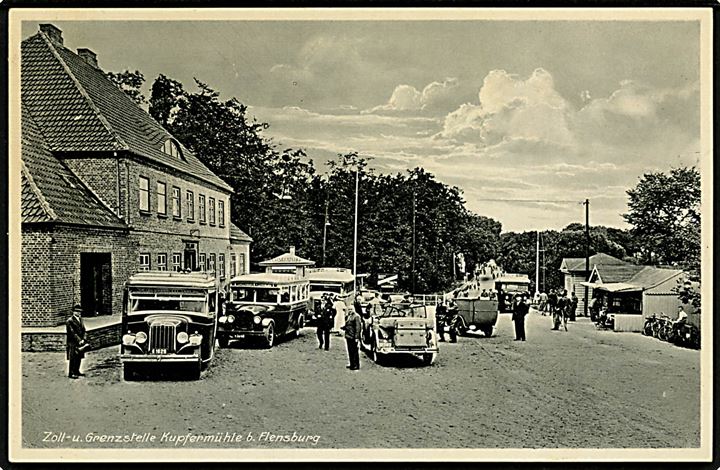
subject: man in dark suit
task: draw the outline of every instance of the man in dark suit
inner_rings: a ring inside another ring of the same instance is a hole
[[[525,341],[526,339],[524,321],[525,323],[525,316],[528,314],[529,310],[528,298],[526,296],[516,297],[516,302],[513,308],[513,313],[512,318],[515,324],[515,341]]]
[[[359,343],[362,326],[360,317],[353,308],[348,313],[345,324],[342,328],[344,330],[348,353],[349,360],[350,364],[346,367],[351,370],[359,370],[360,366],[359,357]]]
[[[317,325],[317,335],[319,343],[319,349],[329,350],[330,344],[330,331],[332,327],[336,313],[333,303],[332,297],[328,295],[323,295],[323,304],[320,310],[320,316]]]
[[[66,322],[67,342],[66,346],[67,358],[69,361],[69,371],[68,376],[73,380],[85,375],[80,372],[81,361],[84,356],[83,346],[85,345],[85,340],[86,330],[81,316],[82,310],[81,305],[75,305],[71,315]]]

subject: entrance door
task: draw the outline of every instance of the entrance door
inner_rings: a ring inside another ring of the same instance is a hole
[[[112,284],[111,253],[80,253],[80,284],[81,304],[84,315],[112,314]]]
[[[184,260],[184,269],[187,270],[193,271],[197,270],[197,261],[198,241],[185,241]]]

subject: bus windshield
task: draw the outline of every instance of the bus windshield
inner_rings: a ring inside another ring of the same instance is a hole
[[[280,291],[279,288],[234,286],[231,289],[231,301],[238,302],[277,303],[277,296]]]
[[[184,312],[207,313],[207,302],[201,298],[197,299],[179,298],[155,298],[151,299],[141,298],[130,298],[130,313],[145,311],[173,311]]]
[[[339,294],[342,293],[342,286],[337,284],[310,284],[310,292],[330,292]]]

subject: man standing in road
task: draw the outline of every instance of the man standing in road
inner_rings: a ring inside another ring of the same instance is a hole
[[[66,334],[67,332],[66,345],[67,358],[69,361],[69,368],[68,377],[72,379],[76,379],[86,374],[80,372],[81,361],[84,356],[86,330],[81,316],[82,308],[80,305],[75,305],[71,315],[66,322]]]
[[[458,320],[459,310],[457,303],[452,298],[447,309],[447,320],[446,322],[449,326],[450,343],[457,343],[458,326],[459,318]]]
[[[319,343],[319,349],[329,350],[330,344],[330,333],[334,320],[336,314],[332,299],[330,295],[323,295],[323,304],[318,321],[317,330],[317,335]]]
[[[529,305],[525,296],[515,298],[515,304],[513,307],[512,319],[515,324],[515,341],[526,341],[524,322],[525,318],[529,311]]]
[[[571,294],[570,303],[570,307],[569,305],[570,311],[570,321],[576,321],[576,312],[578,304],[578,298],[575,293],[574,290]]]
[[[332,331],[339,336],[341,336],[341,331],[346,319],[346,304],[335,294],[333,303],[333,307],[335,311],[334,323],[332,329]]]
[[[360,366],[359,359],[359,343],[362,326],[360,316],[356,313],[354,309],[350,309],[345,320],[345,325],[341,328],[344,330],[349,360],[350,364],[346,367],[351,370],[359,370]]]
[[[447,311],[447,307],[445,305],[443,300],[438,300],[436,308],[436,328],[438,337],[440,342],[445,342],[445,327]]]
[[[555,290],[556,289],[551,289],[551,290],[548,296],[548,300],[549,312],[552,319],[553,317],[553,322],[555,321],[556,315],[556,309],[558,301],[558,296]],[[554,328],[552,329],[556,329],[558,328]]]

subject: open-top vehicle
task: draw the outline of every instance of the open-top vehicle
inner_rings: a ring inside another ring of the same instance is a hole
[[[431,365],[434,361],[438,352],[438,340],[435,328],[434,308],[418,304],[396,303],[385,306],[378,304],[371,304],[368,314],[363,317],[363,327],[361,343],[362,348],[370,353],[376,363],[383,355],[408,354],[421,358],[425,365]]]
[[[277,337],[291,334],[298,335],[304,324],[308,309],[309,285],[307,279],[293,274],[260,273],[238,276],[232,279],[229,285],[230,295],[225,304],[225,311],[218,321],[218,341],[221,347],[227,347],[231,340],[255,337],[263,339],[266,347],[271,348],[275,343]]]
[[[173,364],[186,370],[192,378],[199,379],[202,369],[210,363],[214,355],[214,345],[217,326],[218,303],[215,279],[205,274],[159,271],[139,273],[130,277],[125,286],[120,357],[123,367],[125,380],[131,380],[141,368],[149,370],[152,365],[161,374]]]

